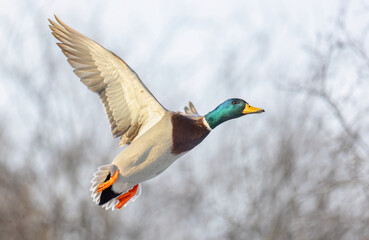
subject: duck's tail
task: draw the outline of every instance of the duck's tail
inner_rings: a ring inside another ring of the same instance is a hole
[[[111,208],[113,210],[117,208],[119,209],[123,206],[127,205],[129,201],[134,201],[140,196],[141,192],[141,183],[135,186],[127,191],[119,192],[114,191],[112,186],[117,179],[119,174],[119,170],[117,166],[113,164],[105,165],[99,167],[97,171],[94,173],[94,177],[91,181],[91,185],[90,190],[92,192],[91,196],[94,202],[107,210]]]

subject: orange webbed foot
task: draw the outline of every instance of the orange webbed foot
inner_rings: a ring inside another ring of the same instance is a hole
[[[135,197],[138,188],[138,184],[136,185],[130,190],[126,193],[117,197],[117,198],[119,201],[119,202],[116,206],[117,209],[121,209],[134,195]]]
[[[119,171],[115,171],[115,172],[110,178],[110,179],[105,182],[101,184],[97,187],[97,191],[98,193],[103,191],[104,190],[108,188],[114,183],[115,183],[118,177],[119,173]]]

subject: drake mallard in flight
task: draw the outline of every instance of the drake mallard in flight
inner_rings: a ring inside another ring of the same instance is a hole
[[[67,58],[70,65],[74,68],[74,72],[89,89],[98,94],[104,106],[111,126],[111,130],[114,137],[120,137],[120,147],[127,145],[115,158],[111,164],[102,166],[95,172],[90,190],[95,203],[105,208],[119,209],[130,201],[134,200],[139,196],[141,189],[141,183],[155,177],[164,171],[177,159],[195,147],[218,125],[228,120],[249,114],[265,112],[264,110],[250,106],[246,101],[237,98],[229,99],[222,103],[212,111],[203,116],[199,115],[192,103],[185,109],[185,113],[169,111],[162,106],[150,92],[136,74],[123,60],[94,41],[68,26],[55,16],[57,23],[49,19],[50,27],[55,38],[61,42],[56,43]]]

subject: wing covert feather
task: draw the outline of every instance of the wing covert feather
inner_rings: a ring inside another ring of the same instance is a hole
[[[94,41],[68,26],[55,16],[57,23],[49,19],[51,30],[56,39],[60,41],[57,44],[67,58],[70,65],[74,68],[74,72],[89,89],[99,95],[104,107],[111,126],[111,130],[114,137],[121,137],[120,144],[121,146],[129,143],[142,134],[160,120],[165,115],[166,110],[155,98],[141,81],[138,76],[123,60]]]

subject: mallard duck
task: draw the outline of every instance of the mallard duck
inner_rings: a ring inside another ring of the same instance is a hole
[[[67,58],[70,65],[74,68],[74,72],[91,91],[98,94],[103,104],[110,123],[113,136],[120,139],[120,147],[127,145],[114,159],[111,164],[99,167],[91,181],[92,185],[90,189],[94,202],[106,209],[120,209],[130,201],[134,201],[141,193],[141,183],[159,175],[165,170],[176,160],[195,147],[215,128],[223,122],[249,114],[265,112],[262,109],[250,106],[246,101],[236,98],[226,100],[206,115],[201,116],[190,101],[184,113],[171,111],[164,108],[150,92],[136,74],[123,60],[94,41],[68,26],[55,16],[57,23],[49,19],[53,36],[61,42],[56,43]]]

